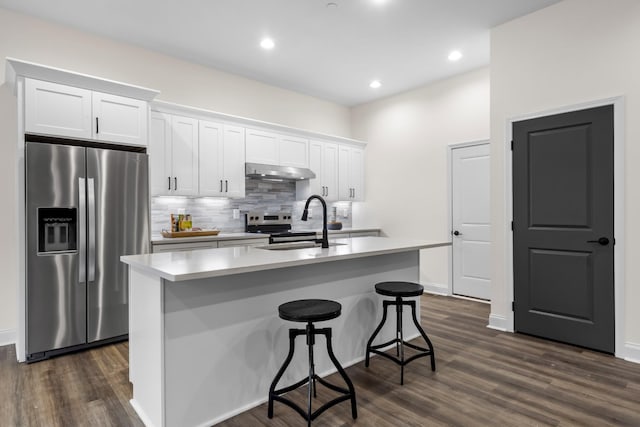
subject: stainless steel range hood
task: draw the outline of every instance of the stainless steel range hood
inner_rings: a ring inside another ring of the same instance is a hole
[[[246,163],[245,172],[247,177],[269,180],[302,180],[315,178],[316,174],[312,171],[310,169],[287,166],[270,165],[254,163]]]

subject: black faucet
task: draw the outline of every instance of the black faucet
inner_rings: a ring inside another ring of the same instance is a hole
[[[307,200],[304,209],[301,220],[306,222],[308,218],[308,212],[309,204],[312,199],[318,199],[322,203],[323,209],[323,222],[322,239],[315,239],[315,243],[321,243],[323,248],[328,248],[329,246],[328,240],[327,221],[327,208],[325,200],[321,196],[317,195],[311,195]]]

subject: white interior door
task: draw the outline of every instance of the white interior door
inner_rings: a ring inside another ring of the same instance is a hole
[[[451,181],[452,185],[452,253],[453,283],[453,293],[455,294],[490,300],[490,166],[489,143],[485,144],[462,147],[452,149]]]

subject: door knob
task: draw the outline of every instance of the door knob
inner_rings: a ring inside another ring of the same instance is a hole
[[[610,241],[608,238],[604,237],[600,237],[599,239],[595,240],[590,240],[586,242],[591,243],[597,243],[604,246],[608,245]]]
[[[458,230],[454,230],[452,234],[455,236],[458,236],[462,234],[462,232],[461,234]]]

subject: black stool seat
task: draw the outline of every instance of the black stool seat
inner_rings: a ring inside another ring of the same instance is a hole
[[[423,286],[415,283],[409,282],[392,281],[388,282],[380,282],[375,285],[375,289],[377,293],[382,295],[394,297],[411,297],[418,296],[422,295],[424,290]]]
[[[339,317],[341,313],[341,304],[335,301],[318,299],[308,299],[304,300],[299,300],[288,302],[279,306],[279,315],[282,319],[297,322],[312,322],[325,321]]]
[[[416,297],[422,295],[424,290],[423,286],[412,282],[394,281],[375,283],[376,293],[394,298],[394,300],[383,300],[383,317],[367,343],[365,361],[365,367],[369,366],[371,352],[392,361],[401,366],[401,373],[400,384],[404,384],[404,366],[415,359],[423,357],[430,357],[431,369],[435,372],[435,353],[432,343],[418,321],[416,311],[416,300],[404,301],[404,297]],[[416,345],[405,341],[403,330],[403,309],[405,305],[411,308],[412,321],[427,345],[427,348]],[[373,341],[381,330],[387,319],[387,308],[394,305],[396,309],[396,338],[380,344],[373,345]],[[384,350],[392,344],[396,344],[396,356],[388,354]],[[417,351],[417,353],[409,357],[405,357],[405,346]]]
[[[334,354],[331,341],[332,337],[331,327],[316,328],[314,322],[330,320],[339,317],[341,313],[341,304],[335,301],[320,299],[306,299],[287,302],[278,307],[279,315],[282,319],[297,322],[305,322],[307,326],[303,329],[289,329],[289,352],[284,362],[271,384],[269,391],[267,416],[272,419],[274,411],[274,401],[278,401],[290,407],[300,414],[307,422],[307,426],[311,427],[311,422],[327,409],[348,399],[351,403],[352,418],[357,419],[356,399],[354,386]],[[294,384],[277,389],[277,385],[293,358],[295,346],[295,339],[299,336],[305,336],[308,349],[309,371],[307,376]],[[317,335],[323,335],[326,340],[327,353],[331,361],[346,384],[346,388],[330,383],[315,373],[314,348]],[[313,411],[312,406],[312,398],[317,397],[316,390],[316,381],[339,395]],[[283,395],[300,387],[308,383],[307,407],[303,409],[299,405]]]

